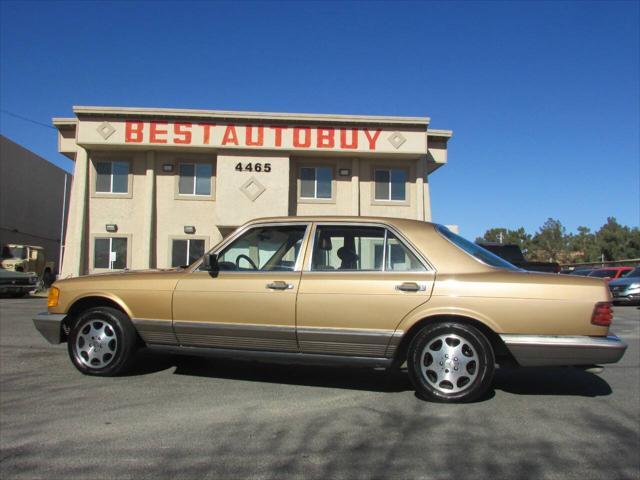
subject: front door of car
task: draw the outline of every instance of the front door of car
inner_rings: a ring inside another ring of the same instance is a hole
[[[280,351],[298,351],[295,328],[296,297],[300,281],[302,259],[301,254],[309,224],[304,223],[253,226],[226,242],[217,253],[219,271],[213,272],[195,270],[176,285],[173,300],[173,323],[175,333],[181,345]]]
[[[311,353],[382,357],[394,350],[398,342],[394,334],[395,328],[409,312],[430,298],[435,274],[411,247],[391,229],[383,225],[367,224],[333,224],[315,224],[310,247],[307,251],[298,297],[297,310],[297,333],[301,351]]]

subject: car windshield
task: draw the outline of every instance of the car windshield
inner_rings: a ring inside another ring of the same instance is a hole
[[[494,267],[518,271],[522,270],[507,261],[492,253],[480,246],[452,232],[446,227],[442,225],[437,225],[437,229],[442,235],[468,254],[488,265]]]
[[[26,259],[26,248],[22,247],[13,247],[5,245],[2,250],[2,258],[5,259],[17,258],[20,259]]]

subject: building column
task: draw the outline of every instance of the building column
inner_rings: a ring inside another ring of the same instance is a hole
[[[65,244],[63,262],[60,271],[60,279],[81,275],[85,273],[85,259],[87,254],[86,235],[88,200],[88,189],[89,175],[88,154],[86,150],[78,145],[75,160],[74,172],[69,200],[66,235],[64,240]]]
[[[422,221],[426,221],[426,202],[424,186],[426,174],[426,157],[420,157],[416,162],[416,203],[417,206],[416,211],[416,219]]]
[[[424,213],[425,217],[424,220],[428,222],[432,221],[431,207],[430,200],[430,190],[429,183],[428,174],[425,170],[423,186],[424,195],[423,193],[424,199]]]
[[[145,187],[144,220],[143,233],[141,241],[142,243],[142,268],[155,268],[155,234],[154,236],[155,227],[155,151],[146,151],[146,158]]]
[[[352,214],[356,216],[360,216],[360,162],[358,158],[353,158],[351,167],[352,171],[351,181],[352,193]]]

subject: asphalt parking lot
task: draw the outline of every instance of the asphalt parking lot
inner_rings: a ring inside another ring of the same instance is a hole
[[[416,397],[405,374],[359,369],[272,365],[235,361],[165,356],[141,352],[136,370],[126,377],[105,379],[82,376],[68,361],[65,345],[51,346],[33,329],[31,315],[45,309],[44,298],[0,299],[0,478],[283,478],[424,478],[639,479],[640,475],[640,311],[634,307],[615,307],[614,331],[627,341],[629,349],[621,362],[596,375],[575,369],[498,370],[492,392],[480,402],[464,405],[429,404]]]

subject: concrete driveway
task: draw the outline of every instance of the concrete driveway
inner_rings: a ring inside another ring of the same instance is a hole
[[[111,379],[82,376],[68,361],[65,345],[51,346],[35,331],[30,317],[46,308],[43,298],[22,299],[0,299],[0,478],[192,478],[368,478],[481,479],[485,478],[578,479],[638,479],[640,475],[640,311],[634,307],[615,307],[614,329],[630,346],[621,363],[607,367],[600,376],[573,369],[498,370],[492,392],[482,401],[466,405],[429,404],[417,398],[405,374],[353,368],[296,367],[140,353],[137,369],[129,376]]]

